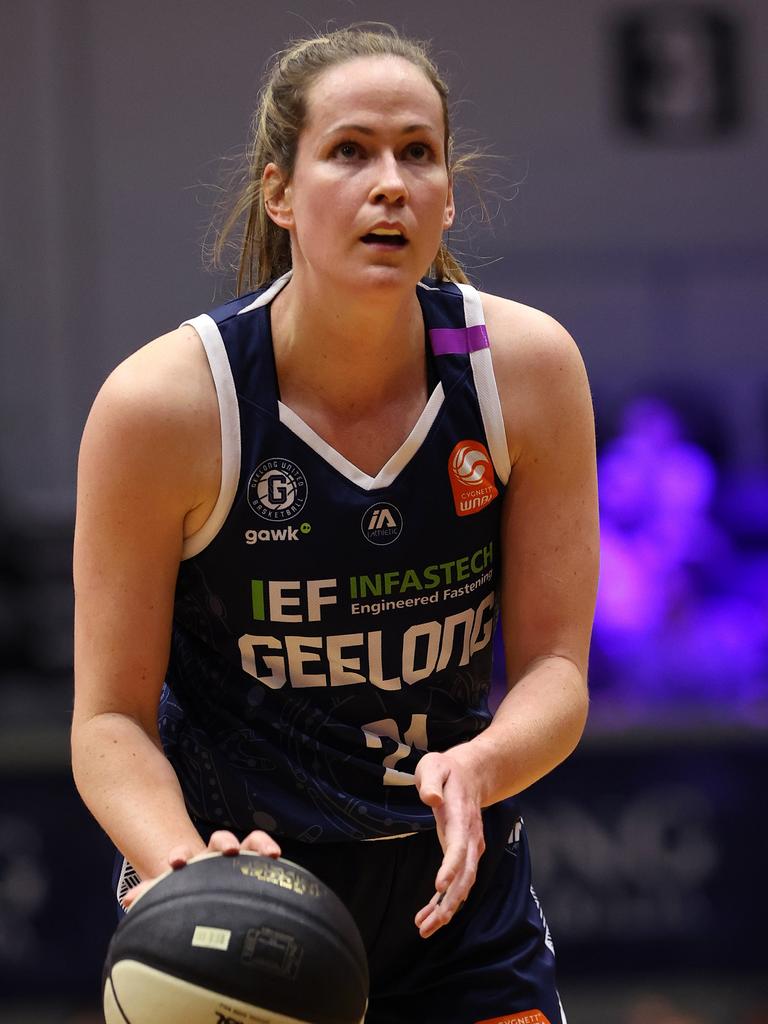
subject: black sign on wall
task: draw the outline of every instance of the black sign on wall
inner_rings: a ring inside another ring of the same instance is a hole
[[[687,746],[671,735],[636,746],[619,741],[614,748],[580,748],[562,767],[539,782],[523,798],[532,850],[534,884],[551,927],[561,973],[580,978],[686,972],[753,972],[765,977],[765,921],[768,914],[768,890],[764,880],[768,851],[768,822],[764,812],[768,751],[763,737]]]
[[[619,111],[622,124],[635,134],[659,141],[676,143],[699,142],[723,137],[740,126],[743,120],[743,89],[739,24],[733,14],[710,4],[659,4],[619,16],[616,23],[619,81]]]

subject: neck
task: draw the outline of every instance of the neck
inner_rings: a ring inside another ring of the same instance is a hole
[[[303,276],[291,280],[272,303],[272,330],[276,364],[283,400],[289,405],[302,405],[307,398],[325,407],[348,415],[417,388],[423,393],[426,389],[423,319],[415,290],[385,289],[360,295],[338,294],[324,282],[321,290]]]

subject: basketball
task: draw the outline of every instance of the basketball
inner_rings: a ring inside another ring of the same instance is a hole
[[[314,875],[290,861],[241,852],[238,856],[205,855],[164,876],[136,901],[116,930],[108,948],[103,979],[105,1024],[360,1024],[366,1011],[369,981],[366,954],[356,924],[340,899]]]

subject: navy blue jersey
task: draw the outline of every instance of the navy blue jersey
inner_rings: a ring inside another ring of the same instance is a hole
[[[435,383],[425,408],[406,441],[374,478],[352,465],[280,401],[270,329],[270,304],[290,274],[270,286],[191,321],[203,341],[215,381],[221,418],[223,479],[217,503],[206,525],[187,541],[176,590],[171,658],[160,710],[160,733],[194,819],[200,824],[228,827],[242,834],[256,828],[308,842],[374,838],[434,828],[434,817],[415,792],[414,769],[425,750],[442,751],[476,736],[489,724],[488,696],[500,566],[499,524],[509,460],[479,296],[470,286],[424,281],[417,288],[431,355]]]

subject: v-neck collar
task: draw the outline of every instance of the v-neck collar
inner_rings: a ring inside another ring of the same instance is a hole
[[[279,418],[282,423],[345,478],[364,490],[369,491],[390,486],[413,458],[425,440],[444,402],[444,390],[440,381],[434,389],[422,412],[406,439],[375,476],[371,476],[356,466],[327,442],[297,414],[282,402],[278,401]]]
[[[408,436],[375,476],[368,474],[355,465],[326,441],[294,411],[279,399],[279,390],[272,335],[270,309],[271,302],[288,282],[291,276],[290,271],[275,282],[252,303],[240,310],[238,316],[260,307],[265,307],[269,346],[278,414],[281,423],[345,478],[365,491],[369,491],[390,486],[413,458],[425,440],[443,404],[445,396],[442,382],[438,380],[425,406]],[[429,338],[428,324],[424,324]]]

